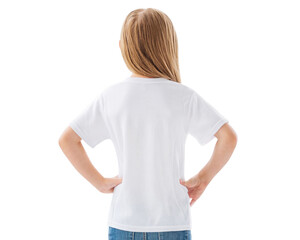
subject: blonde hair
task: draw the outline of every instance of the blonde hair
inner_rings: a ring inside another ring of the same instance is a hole
[[[170,19],[167,15],[158,9],[150,8],[145,9],[141,8],[132,11],[128,14],[123,24],[121,32],[120,43],[121,53],[126,65],[131,72],[151,78],[165,78],[176,82],[181,83],[178,58],[178,42],[176,32]]]

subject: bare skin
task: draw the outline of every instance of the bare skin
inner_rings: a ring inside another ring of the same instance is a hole
[[[220,171],[230,158],[236,146],[237,142],[237,136],[235,132],[228,123],[225,123],[218,131],[214,136],[218,139],[214,148],[213,153],[210,159],[204,167],[193,177],[186,181],[179,179],[179,181],[183,186],[187,187],[189,196],[191,199],[190,206],[192,206],[200,197],[208,185],[217,173]]]
[[[146,78],[150,78],[148,77],[137,74],[132,74],[131,77],[137,77]]]
[[[66,156],[79,173],[85,178],[98,190],[103,193],[111,193],[114,191],[114,187],[121,183],[122,183],[122,178],[118,178],[118,175],[114,177],[110,178],[106,178],[102,176],[92,164],[81,142],[81,138],[76,134],[72,128],[68,126],[62,134],[59,139],[59,145]]]
[[[227,122],[219,130],[215,135],[218,140],[216,144],[211,158],[205,166],[194,176],[187,181],[179,180],[181,184],[187,187],[189,196],[192,199],[189,206],[192,206],[202,194],[211,180],[217,174],[230,158],[234,150],[237,143],[237,136],[235,132]],[[68,126],[59,138],[59,145],[66,156],[79,173],[85,178],[98,190],[103,193],[113,193],[114,187],[122,183],[122,179],[117,176],[110,178],[103,177],[92,164],[81,142],[81,138],[76,134],[72,128]],[[148,77],[133,73],[132,73],[131,77],[140,77],[148,78]]]
[[[219,130],[215,135],[218,139],[211,158],[205,166],[194,176],[187,181],[179,180],[182,185],[188,188],[188,194],[191,199],[190,206],[191,206],[197,201],[213,178],[227,162],[231,156],[237,143],[237,135],[227,122]],[[111,178],[106,178],[102,176],[92,164],[81,142],[81,138],[75,133],[73,129],[68,126],[59,139],[59,145],[66,156],[79,173],[85,178],[98,190],[103,193],[113,193],[114,187],[121,183],[122,183],[122,178],[118,178],[118,175]]]
[[[122,179],[117,176],[110,178],[106,178],[102,176],[92,164],[81,142],[81,137],[77,135],[73,129],[69,125],[61,135],[59,139],[59,145],[63,152],[71,163],[81,175],[85,178],[98,190],[103,193],[113,193],[114,187],[122,183]],[[143,77],[148,78],[148,77],[133,73],[131,77]],[[119,43],[120,46],[120,40]]]

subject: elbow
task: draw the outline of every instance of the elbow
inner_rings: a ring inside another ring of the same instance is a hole
[[[238,139],[237,133],[234,131],[233,131],[230,137],[230,141],[233,146],[235,147],[237,145]]]
[[[63,148],[63,147],[67,145],[70,141],[67,135],[67,133],[66,135],[64,131],[63,135],[62,133],[58,140],[58,145],[59,145],[62,150]]]
[[[65,138],[62,136],[60,136],[58,140],[58,144],[60,148],[63,148],[63,146],[65,142]]]
[[[234,130],[230,132],[227,137],[227,144],[229,145],[234,149],[236,147],[238,139],[238,138],[237,134]]]
[[[217,142],[218,142],[227,149],[232,149],[232,151],[234,150],[237,144],[238,138],[236,133],[232,134],[220,137]]]

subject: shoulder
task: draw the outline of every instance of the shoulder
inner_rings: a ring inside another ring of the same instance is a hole
[[[170,86],[167,88],[175,90],[174,94],[179,95],[180,95],[185,99],[189,99],[194,95],[199,96],[199,94],[193,89],[189,86],[185,84],[176,82],[171,80],[165,85],[164,83],[164,86]],[[120,93],[124,91],[124,89],[129,88],[131,86],[130,82],[122,81],[123,80],[116,82],[109,85],[102,89],[101,94],[100,92],[99,97],[102,96],[100,97],[116,96]]]
[[[192,95],[195,91],[196,90],[194,90],[189,86],[185,84],[176,82],[174,81],[169,80],[167,84],[166,85],[173,89],[178,93],[176,94],[180,94],[182,96],[187,97]]]
[[[181,83],[179,84],[182,89],[186,94],[191,95],[196,91],[189,86],[185,84]]]
[[[182,93],[183,101],[185,104],[189,104],[189,103],[192,99],[196,97],[197,98],[201,98],[201,97],[198,92],[189,86],[185,84],[181,83],[178,83],[178,89],[179,87]]]
[[[126,82],[122,81],[117,81],[119,82],[112,83],[109,85],[103,88],[101,92],[98,95],[98,97],[102,97],[104,98],[108,96],[113,94],[114,95],[118,94],[118,91],[122,91],[122,89],[126,86]]]

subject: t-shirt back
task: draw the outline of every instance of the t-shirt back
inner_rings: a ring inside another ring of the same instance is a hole
[[[106,88],[70,122],[70,126],[92,149],[107,138],[112,141],[117,154],[119,170],[119,175],[123,182],[114,188],[107,224],[112,227],[128,231],[145,232],[191,230],[190,200],[187,188],[179,183],[179,179],[185,179],[184,172],[185,141],[189,133],[203,146],[213,139],[215,134],[228,120],[206,101],[195,91],[186,85],[163,78],[151,78],[129,77]]]

